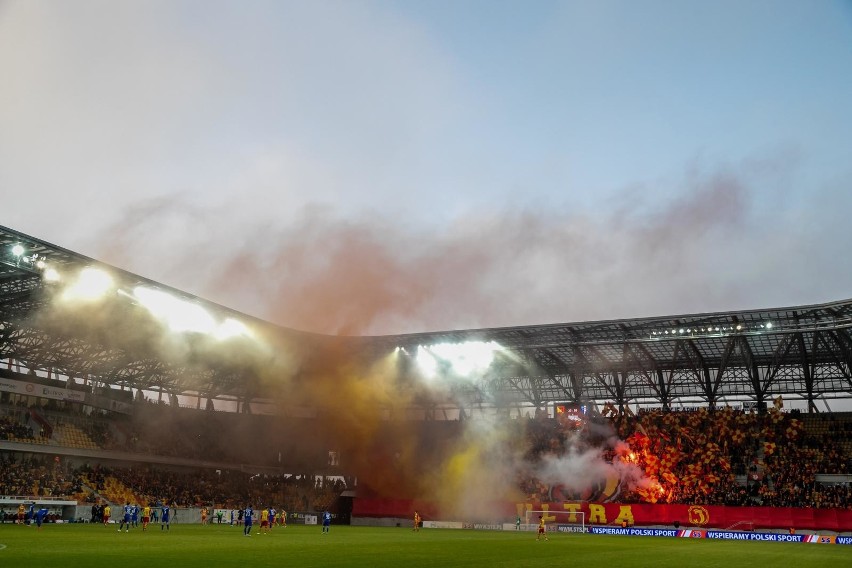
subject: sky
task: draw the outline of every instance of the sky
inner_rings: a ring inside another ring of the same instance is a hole
[[[812,1],[389,1],[0,0],[0,224],[282,326],[330,334],[380,334],[569,322],[803,305],[852,298],[848,227],[852,197],[852,1]]]

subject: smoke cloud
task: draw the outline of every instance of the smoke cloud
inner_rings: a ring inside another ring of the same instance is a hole
[[[246,223],[228,218],[229,207],[199,206],[182,199],[163,199],[142,203],[129,210],[90,242],[98,257],[122,267],[131,267],[153,278],[286,327],[327,334],[360,335],[548,323],[756,307],[743,291],[783,275],[770,265],[768,275],[755,274],[749,245],[764,239],[756,228],[763,220],[753,210],[747,175],[725,171],[689,174],[683,183],[691,190],[667,203],[645,203],[640,192],[626,192],[622,206],[597,219],[582,211],[515,209],[482,211],[460,215],[450,222],[431,227],[376,215],[343,215],[333,208],[314,204],[284,223]]]
[[[285,223],[229,224],[229,207],[198,206],[183,198],[145,201],[130,209],[94,240],[100,259],[122,267],[150,267],[145,275],[290,328],[339,336],[591,319],[607,315],[623,317],[659,312],[664,295],[691,307],[706,305],[715,279],[700,267],[715,260],[717,243],[752,238],[750,196],[745,176],[726,172],[689,175],[690,192],[663,205],[646,203],[640,194],[626,193],[630,208],[616,209],[600,223],[580,211],[493,210],[464,215],[436,229],[378,216],[344,216],[332,207],[312,205]],[[430,441],[417,422],[399,420],[411,406],[448,396],[423,386],[401,385],[393,360],[367,361],[344,342],[329,339],[308,345],[268,337],[269,351],[242,350],[239,355],[258,375],[250,394],[278,400],[283,414],[298,406],[320,409],[322,419],[315,433],[341,453],[343,463],[374,491],[390,496],[403,495],[438,502],[446,513],[493,518],[490,502],[520,498],[519,479],[530,476],[573,495],[582,495],[615,476],[625,489],[647,483],[637,467],[603,459],[619,442],[609,433],[597,433],[607,441],[602,447],[584,447],[569,440],[563,454],[531,461],[522,433],[505,420],[477,419],[445,425],[447,444]],[[172,356],[184,348],[166,344],[157,347]]]

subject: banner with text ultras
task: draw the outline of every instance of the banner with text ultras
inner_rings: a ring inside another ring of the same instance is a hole
[[[837,532],[852,531],[852,509],[823,509],[767,507],[739,507],[688,505],[597,503],[573,502],[552,502],[547,503],[517,503],[515,514],[523,517],[526,510],[545,511],[544,516],[546,522],[571,524],[579,521],[580,512],[584,513],[585,523],[590,526],[599,525],[619,526],[678,525],[698,528],[725,527],[737,524],[748,525],[754,528],[812,530],[829,530]]]
[[[683,528],[704,529],[735,526],[763,529],[827,530],[840,533],[852,531],[852,509],[829,509],[762,507],[736,507],[675,504],[634,504],[559,501],[555,502],[531,502],[513,503],[509,502],[487,503],[489,511],[493,512],[494,522],[526,518],[526,511],[541,511],[546,523],[570,525],[582,522],[586,526],[635,527],[678,524]],[[353,517],[395,517],[408,518],[416,509],[427,519],[440,518],[439,508],[435,503],[407,500],[394,500],[375,498],[356,498],[353,504]]]

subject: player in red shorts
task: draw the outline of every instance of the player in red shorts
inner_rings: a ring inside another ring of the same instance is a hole
[[[258,533],[259,534],[263,533],[266,534],[269,532],[269,509],[263,508],[261,511],[261,518],[260,529]]]
[[[540,540],[541,537],[544,536],[544,540],[548,540],[546,533],[546,529],[544,517],[540,515],[539,518],[538,532],[536,540]]]
[[[143,531],[146,531],[149,523],[150,522],[151,508],[148,504],[143,509],[142,515],[142,519]]]

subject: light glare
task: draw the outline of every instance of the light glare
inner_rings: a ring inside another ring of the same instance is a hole
[[[44,280],[48,282],[58,282],[60,279],[60,275],[55,269],[51,268],[44,269],[43,276]]]
[[[429,348],[429,352],[435,357],[448,362],[456,374],[467,376],[483,372],[491,365],[496,351],[501,349],[495,341],[488,342],[472,341],[458,344],[451,344],[447,343],[434,345]]]
[[[113,286],[113,281],[111,276],[102,270],[94,268],[86,268],[81,271],[76,282],[64,291],[64,299],[90,301],[99,298],[106,294]]]
[[[438,363],[434,355],[427,349],[420,345],[417,350],[416,360],[418,367],[423,375],[427,378],[431,378],[435,377],[437,373]]]
[[[232,337],[243,336],[251,337],[251,333],[247,327],[241,322],[232,318],[226,318],[216,329],[215,335],[219,339],[227,339]]]
[[[152,289],[137,286],[134,290],[134,295],[141,305],[145,307],[155,316],[162,320],[175,332],[193,332],[210,333],[216,330],[216,323],[212,316],[200,305],[177,298],[167,293]]]

